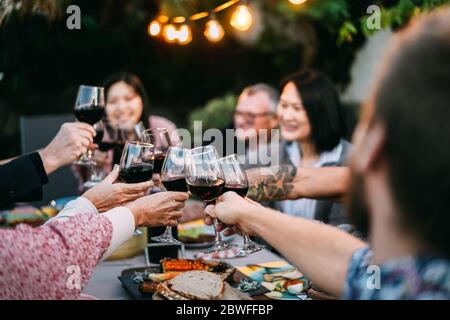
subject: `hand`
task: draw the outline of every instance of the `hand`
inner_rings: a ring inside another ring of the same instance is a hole
[[[207,215],[204,222],[208,225],[213,225],[213,219],[216,218],[221,221],[217,226],[217,231],[225,230],[223,235],[228,236],[236,232],[250,234],[255,233],[249,227],[243,224],[243,218],[245,214],[259,207],[263,207],[261,205],[247,198],[243,198],[235,193],[233,192],[227,192],[219,198],[217,203],[215,206],[211,205],[204,210]]]
[[[181,217],[182,213],[181,209],[184,207],[184,203],[188,198],[188,194],[183,192],[161,192],[140,198],[133,202],[124,205],[129,208],[133,214],[135,218],[136,227],[149,226],[177,226],[177,219]]]
[[[150,181],[135,184],[113,183],[118,179],[119,171],[119,166],[116,164],[111,172],[105,179],[95,186],[84,193],[82,196],[86,198],[92,202],[99,212],[103,212],[145,196],[145,192],[152,186],[152,182]]]
[[[39,152],[47,174],[48,174],[63,166],[71,163],[80,157],[84,153],[85,153],[93,142],[93,138],[96,134],[95,130],[89,124],[78,122],[73,123],[64,123],[54,138],[44,149]]]

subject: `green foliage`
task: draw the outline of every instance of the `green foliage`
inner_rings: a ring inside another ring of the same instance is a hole
[[[189,119],[190,130],[193,130],[194,121],[202,121],[203,128],[224,128],[232,122],[234,110],[237,102],[237,96],[231,93],[228,93],[223,96],[215,98],[207,102],[206,105],[195,110],[190,114]]]

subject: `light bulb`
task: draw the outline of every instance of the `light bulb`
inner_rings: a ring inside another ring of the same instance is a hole
[[[251,14],[247,5],[243,4],[240,4],[232,14],[230,22],[231,26],[240,31],[247,31],[251,26],[253,22],[253,18]]]
[[[212,20],[207,21],[206,26],[204,33],[205,37],[210,41],[213,42],[217,42],[221,40],[224,36],[224,31],[222,27],[219,22],[215,19],[210,19]]]
[[[306,2],[308,0],[290,0],[288,1],[295,5],[299,5]]]
[[[168,42],[175,42],[177,38],[178,34],[178,33],[174,25],[170,24],[169,24],[165,26],[163,32],[164,39]]]
[[[178,43],[184,45],[190,43],[192,40],[192,34],[191,29],[188,25],[184,24],[179,28],[179,29],[177,33]]]
[[[155,37],[156,35],[157,37],[160,33],[162,28],[161,29],[161,24],[159,21],[155,20],[154,20],[149,24],[148,29],[148,34]]]

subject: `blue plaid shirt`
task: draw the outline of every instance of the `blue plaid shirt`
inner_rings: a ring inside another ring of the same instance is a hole
[[[389,261],[379,266],[370,267],[373,253],[369,248],[363,248],[356,251],[353,255],[350,262],[345,287],[342,299],[361,300],[389,300],[412,299],[439,299],[450,300],[450,261],[446,259],[434,256],[425,256],[405,257]],[[377,273],[379,276],[377,281]]]

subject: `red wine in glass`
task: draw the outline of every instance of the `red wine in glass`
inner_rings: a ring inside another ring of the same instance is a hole
[[[75,103],[74,110],[74,114],[78,121],[86,123],[92,126],[96,124],[104,117],[105,113],[104,109],[105,105],[104,92],[104,88],[100,87],[88,86],[81,85],[78,90],[77,97]],[[75,163],[79,165],[95,165],[95,162],[92,158],[92,150],[89,150],[79,158]]]
[[[184,175],[180,177],[173,177],[166,179],[162,179],[162,183],[167,191],[184,192],[188,192],[188,189]]]
[[[249,188],[248,185],[234,184],[230,184],[226,183],[223,189],[222,193],[225,193],[230,191],[235,192],[242,197],[245,197],[247,193]]]
[[[76,117],[78,121],[88,123],[88,124],[93,125],[96,123],[101,120],[104,115],[104,106],[102,105],[98,105],[90,104],[92,105],[78,106],[74,111],[75,117]]]
[[[198,177],[194,180],[196,181],[188,182],[187,184],[189,191],[194,195],[198,197],[202,200],[209,203],[216,199],[222,194],[222,190],[225,184],[224,179],[211,180]]]
[[[93,139],[94,143],[98,144],[103,140],[104,132],[104,131],[101,127],[100,129],[96,129],[96,133],[97,133],[95,137]]]
[[[151,179],[153,172],[153,165],[148,163],[140,163],[136,164],[132,164],[126,167],[120,169],[119,176],[124,183],[138,183],[148,181]]]
[[[166,155],[167,154],[161,153],[155,153],[154,158],[154,173],[160,174],[161,172],[162,166],[164,162]]]

